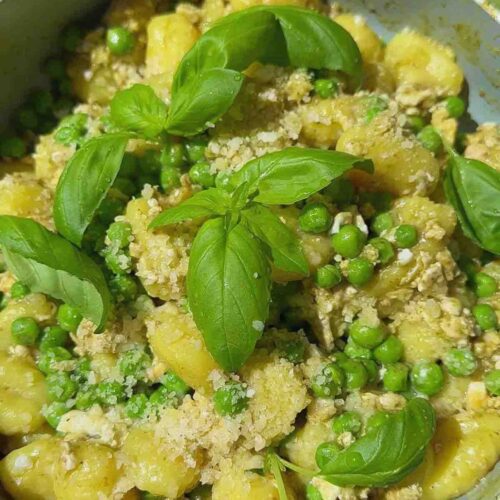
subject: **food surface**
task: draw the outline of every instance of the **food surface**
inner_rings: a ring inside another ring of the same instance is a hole
[[[312,0],[209,0],[196,4],[141,0],[113,0],[97,29],[66,28],[61,39],[61,54],[45,64],[53,90],[35,92],[16,115],[16,134],[0,137],[0,497],[27,500],[181,499],[248,500],[454,499],[470,490],[496,465],[500,455],[500,130],[490,122],[464,133],[460,121],[466,115],[465,78],[451,48],[407,28],[384,42],[359,15]]]

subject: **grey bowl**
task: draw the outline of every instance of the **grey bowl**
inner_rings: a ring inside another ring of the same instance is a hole
[[[339,0],[340,4],[365,16],[369,22],[383,38],[387,39],[407,25],[452,46],[466,75],[470,117],[479,123],[498,120],[500,112],[500,100],[498,70],[498,50],[499,26],[495,19],[471,0]],[[29,90],[43,83],[39,68],[42,62],[56,42],[60,29],[70,21],[83,17],[101,4],[105,4],[109,0],[2,0],[0,4],[0,111],[0,126],[5,121],[9,113],[18,105]],[[500,466],[497,467],[461,500],[494,500],[500,491]]]

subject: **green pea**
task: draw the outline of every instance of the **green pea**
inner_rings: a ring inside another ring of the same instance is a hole
[[[161,382],[164,387],[171,393],[178,397],[180,400],[190,391],[190,387],[178,376],[172,371],[167,371],[162,377]]]
[[[247,408],[249,399],[248,399],[246,390],[241,383],[234,381],[229,381],[222,387],[216,390],[213,397],[214,406],[217,413],[223,416],[233,416],[242,412]]]
[[[393,363],[386,366],[382,379],[385,390],[393,392],[402,392],[407,390],[409,368],[405,365],[401,363]]]
[[[150,176],[156,178],[160,174],[161,168],[164,163],[162,161],[162,153],[155,149],[147,149],[138,159],[139,165],[139,169],[141,174]]]
[[[43,412],[44,416],[46,420],[52,428],[56,429],[63,415],[68,412],[71,408],[67,406],[67,404],[63,402],[53,402],[47,406]]]
[[[144,377],[147,369],[151,364],[151,358],[142,347],[131,349],[120,354],[118,365],[120,372],[125,376],[133,377],[138,380]]]
[[[356,320],[349,326],[349,332],[356,344],[369,349],[373,349],[382,343],[385,339],[387,335],[387,331],[383,325],[374,326],[374,327],[365,324],[360,320]]]
[[[415,133],[417,133],[421,131],[426,125],[426,123],[424,119],[420,116],[416,115],[411,115],[413,116],[407,116],[407,124],[410,129]]]
[[[368,359],[363,358],[359,359],[367,371],[368,375],[368,383],[373,383],[378,382],[379,378],[379,368],[376,362],[371,359]]]
[[[219,171],[216,175],[215,182],[215,186],[229,191],[231,190],[231,178],[232,174],[230,172],[226,171]]]
[[[26,144],[21,138],[17,137],[9,137],[0,139],[0,157],[20,158],[24,157],[27,153],[26,148]]]
[[[495,396],[500,396],[500,369],[495,369],[486,374],[484,381],[487,389],[489,393]]]
[[[99,402],[104,405],[109,406],[115,405],[124,402],[126,399],[126,394],[124,386],[120,382],[116,381],[104,381],[97,384],[96,389],[96,395]]]
[[[127,29],[123,27],[120,26],[116,27],[112,27],[107,30],[106,38],[107,46],[110,52],[114,55],[120,56],[125,55],[129,53],[134,49],[135,43],[135,38],[133,34]]]
[[[156,408],[167,407],[173,407],[177,406],[178,402],[178,398],[173,395],[170,390],[163,386],[158,387],[150,396],[149,401],[152,406]]]
[[[19,299],[23,298],[28,295],[30,291],[29,287],[19,281],[16,281],[11,287],[10,291],[10,295],[12,299]]]
[[[132,267],[132,261],[128,251],[122,250],[117,250],[111,247],[106,247],[108,248],[103,249],[102,254],[104,257],[106,265],[114,274],[118,275],[122,275],[130,272]]]
[[[164,148],[161,153],[160,161],[163,167],[169,167],[177,169],[181,169],[186,163],[185,150],[181,143],[169,142]]]
[[[66,74],[66,70],[64,62],[61,59],[51,58],[46,61],[44,68],[44,72],[48,75],[50,79],[55,80],[59,80],[63,79],[67,76]]]
[[[87,382],[92,370],[92,364],[90,358],[85,356],[78,359],[76,369],[75,367],[74,375],[76,380],[82,383]]]
[[[77,391],[77,386],[76,382],[72,380],[70,375],[66,372],[60,371],[58,372],[50,373],[46,379],[48,396],[53,401],[65,402],[73,396]]]
[[[442,140],[440,135],[435,128],[430,125],[426,125],[417,135],[418,139],[424,147],[433,153],[436,154],[440,152],[442,148]]]
[[[301,340],[284,340],[277,343],[277,347],[280,355],[292,363],[296,364],[300,363],[304,360],[305,354],[305,343]]]
[[[326,206],[322,203],[308,203],[302,210],[298,219],[299,226],[302,231],[310,233],[320,233],[328,230],[332,222],[332,218]]]
[[[459,97],[455,96],[451,96],[445,99],[445,105],[449,116],[453,118],[457,118],[461,117],[464,113],[466,108],[464,101]]]
[[[309,482],[306,487],[306,500],[323,500],[323,498],[319,490],[310,482]]]
[[[323,193],[330,198],[332,202],[341,205],[347,205],[351,203],[354,198],[355,190],[354,186],[351,181],[345,178],[341,177],[332,181],[330,185],[323,190]]]
[[[97,389],[95,385],[91,385],[83,390],[77,393],[75,400],[75,405],[76,409],[84,411],[89,409],[98,403]]]
[[[42,337],[40,341],[39,347],[40,351],[44,351],[53,347],[64,347],[69,340],[69,335],[67,331],[58,326],[50,326],[44,329]]]
[[[366,425],[366,431],[367,433],[371,432],[380,427],[389,419],[390,413],[385,411],[377,411],[368,418]]]
[[[101,203],[97,210],[96,214],[102,223],[109,226],[114,220],[117,216],[123,214],[126,204],[125,200],[111,195],[105,198]]]
[[[474,292],[478,298],[485,298],[489,297],[493,295],[497,292],[498,286],[497,281],[491,276],[484,272],[480,272],[472,276],[473,278]]]
[[[15,320],[11,323],[11,331],[12,337],[15,343],[20,345],[31,346],[36,344],[37,340],[40,335],[41,331],[35,319],[31,317],[22,317]]]
[[[33,108],[38,115],[44,116],[51,115],[54,102],[52,94],[48,91],[44,90],[38,90],[33,93],[30,98],[30,102]]]
[[[331,239],[331,243],[334,250],[344,258],[352,258],[356,257],[361,253],[366,241],[366,235],[356,226],[352,224],[348,224],[341,227],[338,233],[334,234]]]
[[[128,246],[131,240],[132,236],[132,228],[130,224],[125,222],[113,222],[109,227],[107,231],[107,235],[112,244],[120,248],[124,248]]]
[[[191,167],[189,171],[189,176],[193,184],[198,184],[205,188],[213,187],[215,184],[215,175],[212,174],[210,165],[206,162],[198,162]]]
[[[71,306],[67,304],[63,304],[58,308],[57,315],[57,321],[59,326],[65,330],[69,332],[75,332],[79,325],[82,320],[82,317],[77,308]]]
[[[372,278],[374,273],[374,267],[372,263],[367,259],[363,257],[358,257],[349,261],[347,267],[347,279],[352,285],[360,287],[364,285],[369,282]]]
[[[338,435],[346,432],[350,432],[353,434],[357,434],[361,430],[362,424],[361,417],[357,412],[351,411],[346,411],[339,416],[334,418],[332,422],[332,428],[334,432]]]
[[[29,106],[24,106],[17,111],[17,122],[19,126],[22,130],[28,130],[33,131],[37,129],[39,122],[37,114],[33,108]]]
[[[498,324],[497,316],[495,311],[491,305],[487,304],[477,304],[472,310],[473,315],[478,325],[481,330],[485,331],[497,328]]]
[[[371,230],[375,233],[379,235],[388,230],[392,228],[394,224],[393,216],[388,212],[384,212],[375,216],[371,224]]]
[[[359,345],[350,337],[349,337],[346,345],[344,349],[345,355],[352,359],[370,359],[373,357],[372,352],[369,348],[363,347]]]
[[[59,116],[63,116],[69,114],[73,108],[75,103],[73,101],[71,97],[60,96],[54,103],[53,110],[55,114]]]
[[[64,78],[57,83],[59,92],[62,96],[66,97],[71,98],[73,94],[73,88],[71,80],[68,78]]]
[[[109,282],[110,290],[115,299],[119,302],[130,302],[134,300],[138,295],[139,291],[138,285],[136,281],[132,276],[125,274],[120,274],[113,277]]]
[[[383,99],[377,96],[373,97],[367,97],[368,105],[365,117],[368,124],[381,112],[388,108],[387,102]]]
[[[187,139],[184,145],[185,150],[185,154],[189,162],[193,164],[203,161],[205,158],[205,151],[208,143],[207,138],[202,136],[198,136]]]
[[[385,364],[398,362],[402,358],[404,348],[402,343],[397,337],[393,336],[389,336],[386,340],[379,345],[373,352],[375,359],[381,363]]]
[[[138,190],[136,184],[130,179],[122,177],[117,177],[113,184],[113,188],[119,191],[128,197],[132,197]]]
[[[168,193],[175,188],[179,187],[181,184],[180,180],[181,176],[181,173],[179,169],[175,167],[163,166],[161,171],[160,178],[160,184],[164,192]]]
[[[468,376],[475,372],[477,368],[477,362],[475,356],[469,349],[463,348],[456,348],[448,350],[443,359],[444,364],[448,370],[453,376],[460,377]]]
[[[82,135],[79,131],[72,127],[62,126],[57,129],[54,135],[54,138],[57,143],[69,146],[73,144],[78,144],[82,136]]]
[[[68,26],[63,32],[61,36],[61,44],[64,50],[70,52],[74,52],[77,48],[79,43],[82,38],[82,32],[80,28],[76,26]]]
[[[414,246],[418,241],[418,234],[416,228],[412,225],[405,224],[397,227],[394,234],[396,245],[400,248],[410,248]]]
[[[318,286],[322,288],[331,288],[339,284],[342,280],[342,275],[340,270],[338,266],[330,264],[328,264],[319,268],[318,268],[315,274],[315,281]]]
[[[134,419],[138,419],[143,417],[147,412],[149,402],[148,398],[145,394],[141,393],[132,395],[130,399],[126,402],[125,409],[125,413],[129,418]]]
[[[44,350],[46,351],[41,352],[37,362],[38,369],[47,375],[53,371],[57,370],[57,363],[64,361],[72,360],[72,354],[66,349],[62,347],[54,347]]]
[[[419,392],[428,396],[436,395],[442,388],[444,384],[444,376],[441,367],[435,363],[426,361],[421,361],[413,366],[411,373],[411,380],[414,388]]]
[[[393,260],[395,256],[395,252],[393,247],[391,243],[387,239],[380,237],[376,238],[373,238],[367,242],[376,249],[378,253],[378,258],[379,262],[383,265],[387,264]]]
[[[357,390],[363,388],[368,382],[368,373],[366,369],[362,363],[358,360],[349,359],[342,364],[342,367],[345,373],[346,381],[346,389],[349,391]]]
[[[316,451],[315,456],[316,463],[320,469],[323,469],[330,463],[334,460],[341,450],[341,449],[336,443],[332,442],[326,442],[319,445]]]
[[[317,79],[314,83],[314,91],[320,98],[325,99],[332,97],[338,93],[338,82],[334,79]]]
[[[312,379],[311,388],[315,395],[320,398],[332,398],[340,394],[345,383],[345,375],[343,369],[336,363],[331,362],[324,366],[319,373]]]

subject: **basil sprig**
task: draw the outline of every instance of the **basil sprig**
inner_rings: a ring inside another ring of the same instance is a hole
[[[80,247],[85,232],[94,217],[95,213],[115,180],[120,169],[128,140],[130,136],[125,133],[116,133],[97,137],[89,140],[75,153],[66,166],[58,182],[55,195],[53,210],[54,222],[59,233],[76,245]]]
[[[192,219],[207,218],[195,238],[191,250],[187,280],[187,294],[195,322],[202,333],[208,349],[220,366],[229,371],[238,370],[250,355],[262,333],[269,309],[271,277],[269,259],[281,270],[299,275],[308,275],[308,265],[297,237],[271,210],[261,204],[291,204],[310,196],[353,167],[373,172],[373,163],[344,153],[304,148],[288,148],[277,153],[271,153],[248,163],[236,174],[232,194],[218,187],[197,193],[178,206],[168,209],[156,217],[150,225],[151,229]]]
[[[40,292],[61,300],[78,309],[83,316],[93,322],[100,330],[104,328],[111,304],[111,299],[105,279],[100,269],[94,261],[78,250],[70,243],[61,237],[51,232],[38,223],[30,219],[11,216],[0,216],[0,245],[10,271],[34,292]]]
[[[358,47],[347,31],[327,17],[307,9],[289,6],[257,6],[226,16],[200,37],[181,62],[175,74],[172,90],[172,101],[167,123],[167,132],[182,136],[190,136],[201,132],[217,121],[231,106],[239,92],[244,80],[243,71],[255,62],[276,65],[341,71],[350,77],[353,87],[359,86],[362,78],[362,60]]]
[[[435,416],[433,408],[427,400],[420,398],[416,398],[409,401],[402,411],[389,415],[386,421],[379,427],[369,432],[347,448],[334,455],[331,460],[323,465],[321,471],[321,477],[335,485],[342,486],[383,487],[400,481],[422,463],[426,449],[435,431]]]
[[[454,150],[449,149],[449,159],[444,178],[444,186],[446,197],[455,210],[464,234],[482,248],[496,255],[500,255],[500,172],[480,161],[461,157]]]

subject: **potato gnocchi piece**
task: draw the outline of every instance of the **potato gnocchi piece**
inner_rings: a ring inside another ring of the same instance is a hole
[[[220,369],[206,349],[202,336],[190,315],[183,313],[172,303],[167,303],[155,310],[147,323],[149,340],[154,354],[190,386],[197,390],[211,391],[209,376],[212,372]]]
[[[60,439],[55,437],[43,437],[8,454],[0,463],[0,481],[10,495],[17,500],[56,500],[53,483],[57,463],[61,461],[63,450]]]
[[[56,500],[94,500],[100,498],[111,498],[119,480],[123,477],[123,472],[117,462],[112,448],[99,444],[90,442],[81,442],[71,447],[68,457],[69,464],[64,460],[59,460],[56,465],[54,480],[54,489]]]
[[[375,172],[371,175],[359,170],[354,170],[349,173],[350,179],[358,186],[368,190],[387,191],[397,196],[412,194],[425,195],[432,193],[438,183],[440,171],[439,164],[435,157],[427,150],[412,136],[405,137],[384,114],[377,116],[372,122],[352,127],[341,135],[337,144],[337,150],[373,159],[375,167]]]
[[[9,436],[21,433],[28,433],[36,431],[46,421],[41,413],[44,405],[48,403],[46,386],[44,376],[37,369],[29,358],[12,357],[0,352],[0,434]]]
[[[157,438],[152,430],[137,428],[131,431],[125,440],[122,450],[125,460],[125,468],[128,478],[132,480],[135,486],[141,490],[147,491],[155,495],[160,495],[169,498],[178,498],[195,486],[199,479],[201,461],[203,456],[198,452],[195,459],[191,458],[189,465],[182,456],[177,456],[167,443]]]
[[[440,97],[454,95],[459,95],[463,80],[463,73],[460,67],[456,64],[454,52],[450,48],[439,43],[432,39],[413,31],[406,30],[395,35],[387,45],[385,53],[385,63],[394,76],[398,86],[411,86],[418,90],[423,89],[429,91],[433,96]]]

